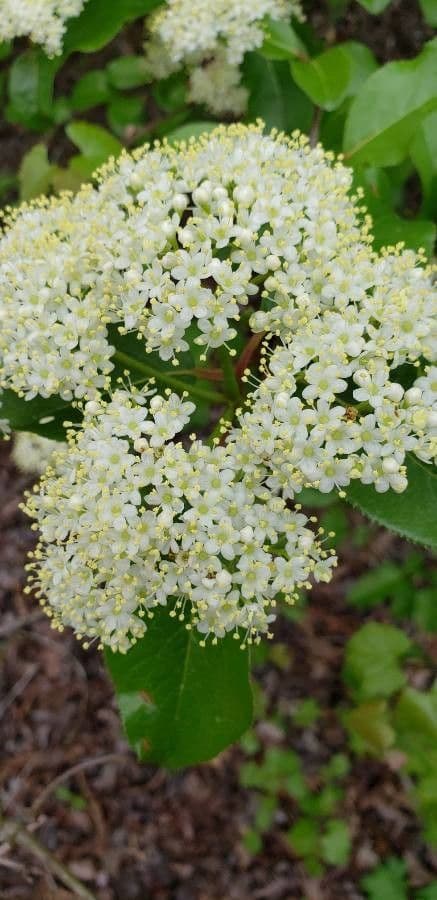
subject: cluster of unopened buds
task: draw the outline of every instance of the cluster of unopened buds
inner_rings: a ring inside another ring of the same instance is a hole
[[[217,0],[213,3],[208,0],[167,0],[146,22],[148,37],[145,49],[147,61],[154,76],[161,79],[184,67],[189,71],[189,100],[207,107],[215,114],[231,113],[237,117],[246,110],[248,93],[242,82],[241,67],[245,54],[260,47],[265,37],[265,24],[268,19],[289,21],[292,17],[303,19],[300,0],[254,0],[250,3],[245,0]]]
[[[31,563],[31,582],[56,627],[72,626],[78,635],[125,652],[144,632],[155,607],[162,604],[200,633],[200,640],[217,640],[232,631],[243,645],[268,632],[277,600],[289,602],[313,580],[329,580],[336,559],[320,528],[295,504],[303,487],[343,493],[353,479],[382,491],[407,489],[407,452],[429,465],[436,457],[437,435],[436,301],[432,273],[422,255],[398,247],[375,254],[359,195],[350,197],[351,172],[302,136],[263,135],[261,125],[221,127],[197,142],[124,154],[100,172],[96,186],[86,186],[75,196],[37,202],[10,215],[0,246],[0,385],[24,399],[57,396],[74,405],[84,421],[68,425],[68,445],[54,453],[40,484],[25,502],[41,538]]]

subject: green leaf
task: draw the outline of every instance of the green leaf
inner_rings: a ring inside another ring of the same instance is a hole
[[[261,52],[267,59],[276,60],[284,60],[296,58],[301,58],[306,59],[308,56],[307,48],[291,25],[285,21],[277,21],[268,17],[266,21],[265,28],[266,33],[262,47]]]
[[[137,88],[150,82],[151,78],[150,71],[144,56],[128,55],[115,59],[109,63],[106,69],[109,82],[114,88],[121,90],[127,90]]]
[[[267,831],[272,825],[276,811],[278,807],[278,800],[276,796],[268,795],[260,797],[255,818],[255,826],[258,831],[263,832]]]
[[[310,727],[321,717],[321,709],[319,703],[313,698],[307,698],[299,703],[293,715],[293,722],[296,726],[304,728]]]
[[[108,122],[112,130],[118,134],[122,139],[125,135],[125,131],[129,126],[142,124],[145,120],[145,109],[144,98],[135,96],[126,96],[121,94],[117,96],[114,96],[106,111]]]
[[[20,201],[26,201],[43,194],[47,193],[51,185],[53,176],[58,168],[49,162],[47,148],[45,144],[40,143],[33,146],[31,150],[23,157],[19,170],[18,176],[20,188]]]
[[[390,723],[388,708],[385,700],[374,700],[360,705],[344,714],[344,723],[352,738],[353,750],[358,753],[370,753],[379,757],[383,757],[388,749],[393,746],[395,739],[395,733]]]
[[[417,543],[437,549],[437,518],[435,513],[437,506],[437,471],[432,466],[420,463],[415,457],[410,456],[407,462],[408,487],[403,493],[398,494],[390,490],[383,494],[378,494],[372,486],[367,486],[357,482],[352,483],[347,490],[347,500],[381,525],[388,528]]]
[[[301,89],[317,106],[329,111],[338,108],[347,95],[351,77],[351,61],[340,45],[329,49],[313,59],[306,61],[291,61],[291,69],[294,80]]]
[[[171,618],[168,609],[159,608],[148,624],[147,633],[125,655],[108,651],[106,657],[109,670],[115,684],[124,726],[129,741],[141,757],[171,768],[190,765],[212,758],[240,736],[251,723],[252,703],[248,674],[248,654],[231,635],[219,640],[216,646],[200,647],[198,634],[193,630],[189,631],[177,617]]]
[[[384,11],[386,7],[390,4],[391,0],[358,0],[361,6],[365,8],[370,14],[376,15]]]
[[[387,561],[361,576],[354,582],[347,595],[347,600],[353,605],[362,610],[370,609],[377,604],[382,602],[392,596],[397,587],[404,581],[404,574],[401,567],[392,562]]]
[[[82,121],[75,121],[66,126],[66,133],[69,138],[79,149],[84,156],[92,159],[95,168],[112,156],[118,156],[122,148],[121,142],[109,132],[101,126]]]
[[[11,55],[13,46],[11,41],[2,41],[0,44],[0,61],[7,59]]]
[[[287,837],[290,844],[295,853],[299,856],[305,857],[310,856],[315,856],[318,854],[320,834],[319,829],[319,824],[312,819],[304,818],[300,818],[288,832]]]
[[[427,116],[420,124],[410,148],[410,154],[412,161],[420,176],[423,199],[421,210],[422,214],[428,216],[433,219],[437,218],[437,111]]]
[[[369,622],[360,628],[349,640],[346,647],[344,668],[343,672],[344,678],[352,693],[358,701],[364,701],[376,698],[388,697],[404,685],[406,678],[400,666],[400,662],[412,648],[412,643],[403,631],[393,626],[375,622]]]
[[[345,821],[338,819],[332,819],[327,824],[321,839],[321,854],[323,859],[327,864],[335,866],[345,866],[349,859],[351,848],[351,841],[348,827]]]
[[[406,863],[401,859],[393,857],[381,864],[361,880],[361,885],[365,891],[368,900],[408,900],[406,877]]]
[[[289,65],[285,62],[277,62],[266,59],[259,53],[247,53],[243,65],[244,82],[249,91],[248,114],[248,120],[253,121],[260,117],[264,120],[267,130],[276,127],[288,133],[296,129],[308,132],[313,114],[313,107],[309,100],[292,79]]]
[[[422,760],[426,772],[429,767],[430,754],[437,749],[437,689],[423,693],[407,686],[402,692],[395,709],[394,722],[400,746],[409,753],[417,757],[412,763],[414,768],[421,767]]]
[[[428,25],[432,27],[437,27],[437,5],[436,0],[419,0],[420,8],[421,6],[422,13]]]
[[[242,843],[244,847],[251,855],[255,855],[259,853],[262,848],[262,838],[260,834],[253,829],[249,829],[244,832]]]
[[[437,40],[428,43],[418,57],[410,61],[393,62],[386,64],[368,78],[354,99],[347,118],[344,137],[345,158],[352,160],[354,164],[366,162],[378,166],[390,166],[398,164],[405,158],[417,128],[425,116],[437,107],[437,98],[435,87],[437,72]]]
[[[161,0],[87,0],[81,15],[70,20],[63,41],[64,53],[68,54],[74,51],[93,52],[102,48],[113,39],[125,24],[149,13],[158,6]]]
[[[67,402],[58,397],[54,397],[46,399],[39,397],[29,401],[24,400],[11,390],[6,390],[1,394],[0,405],[0,418],[5,418],[9,420],[12,430],[19,431],[29,431],[56,440],[65,440],[65,429],[62,424],[66,420],[77,421],[81,418],[79,412],[71,407]]]
[[[187,141],[191,138],[198,138],[200,135],[212,132],[213,130],[217,128],[217,122],[213,122],[204,120],[206,121],[197,121],[189,122],[169,132],[167,136],[168,142],[172,144],[183,141]]]
[[[402,240],[407,247],[417,251],[420,247],[424,249],[428,258],[433,258],[437,230],[435,224],[431,221],[418,219],[411,221],[392,213],[388,213],[373,219],[374,248],[377,250],[389,246],[393,246]]]
[[[76,83],[73,89],[71,97],[71,105],[74,111],[79,112],[83,112],[96,106],[106,103],[110,96],[110,92],[107,75],[104,70],[95,69],[84,74]]]
[[[6,112],[8,121],[21,124],[33,130],[44,129],[50,122],[52,108],[54,79],[60,60],[49,60],[40,49],[30,49],[14,59],[9,71],[8,91],[9,101]]]

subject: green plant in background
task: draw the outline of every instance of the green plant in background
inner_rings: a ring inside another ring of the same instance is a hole
[[[410,551],[404,560],[399,562],[391,561],[384,562],[358,578],[348,592],[347,599],[356,608],[363,611],[369,611],[382,604],[387,603],[391,614],[395,619],[413,622],[418,628],[434,634],[437,630],[437,570],[431,561],[418,551]]]
[[[406,660],[415,660],[420,652],[403,630],[388,624],[369,622],[361,627],[350,639],[346,648],[343,675],[355,705],[342,713],[342,719],[349,733],[352,747],[358,754],[370,754],[383,758],[387,752],[395,748],[404,753],[404,768],[412,777],[412,797],[424,825],[426,839],[434,845],[437,841],[437,684],[420,691],[407,685]]]
[[[437,880],[423,888],[415,891],[409,889],[405,862],[401,859],[392,857],[379,865],[361,880],[361,885],[368,900],[410,900],[437,900]]]
[[[344,866],[349,860],[351,844],[347,823],[337,816],[344,792],[339,783],[349,770],[349,760],[342,754],[334,755],[317,774],[318,788],[311,788],[304,774],[299,756],[291,750],[279,747],[271,747],[266,750],[261,761],[246,762],[240,769],[240,778],[243,786],[257,791],[256,811],[253,826],[245,832],[243,844],[250,853],[261,852],[263,836],[271,827],[284,799],[293,800],[295,823],[284,834],[284,839],[294,853],[303,860],[309,873],[320,874],[323,870],[323,865]],[[252,752],[258,748],[252,744]],[[249,746],[245,743],[246,753]]]

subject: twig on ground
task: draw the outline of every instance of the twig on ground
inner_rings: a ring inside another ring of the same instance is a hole
[[[0,813],[0,826],[3,832],[2,837],[4,841],[11,845],[15,844],[20,846],[32,853],[35,856],[67,887],[78,897],[83,898],[83,900],[96,900],[95,895],[88,890],[83,883],[79,880],[50,853],[47,848],[18,821],[14,819],[4,818]]]
[[[127,756],[120,753],[109,753],[90,759],[86,759],[72,766],[53,779],[43,790],[35,800],[28,813],[33,817],[37,814],[53,791],[55,790],[57,786],[70,777],[89,768],[102,765],[111,761],[127,761]]]

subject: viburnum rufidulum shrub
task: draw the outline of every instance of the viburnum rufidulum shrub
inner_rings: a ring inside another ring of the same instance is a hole
[[[68,19],[78,16],[87,0],[2,0],[0,11],[0,41],[7,41],[18,37],[29,36],[33,42],[42,46],[48,56],[56,56],[62,52],[62,41]]]
[[[351,171],[300,135],[262,134],[262,126],[234,125],[180,146],[157,145],[108,163],[78,195],[38,201],[8,214],[0,249],[1,385],[12,428],[23,428],[26,408],[32,411],[33,431],[49,421],[52,432],[67,419],[68,445],[54,454],[40,484],[25,503],[41,538],[30,565],[30,583],[58,629],[69,624],[81,638],[111,648],[110,665],[121,695],[152,686],[154,695],[165,689],[152,664],[165,659],[187,688],[186,660],[194,681],[206,685],[202,723],[208,734],[213,703],[216,723],[226,721],[235,698],[221,672],[242,671],[232,652],[268,634],[278,600],[293,602],[296,592],[317,580],[329,580],[336,561],[322,530],[295,504],[304,488],[345,493],[359,481],[373,496],[409,497],[407,455],[420,461],[420,472],[431,471],[436,449],[436,304],[431,272],[422,255],[396,247],[376,254],[359,195],[351,196]],[[241,730],[240,721],[200,753],[208,755]],[[179,670],[174,657],[185,648],[188,655]],[[132,706],[124,708],[126,729],[130,732]],[[113,660],[126,653],[126,669]],[[152,727],[139,717],[143,736]],[[14,397],[20,411],[14,422]]]
[[[277,21],[289,21],[292,16],[303,20],[302,8],[299,0],[256,0],[250,3],[219,0],[212,4],[209,0],[168,0],[145,22],[149,35],[145,48],[147,61],[155,78],[162,78],[184,67],[189,71],[189,100],[207,107],[215,114],[231,113],[238,116],[245,112],[249,91],[242,85],[240,67],[247,52],[257,49],[262,45],[265,35],[264,24],[267,18]]]

